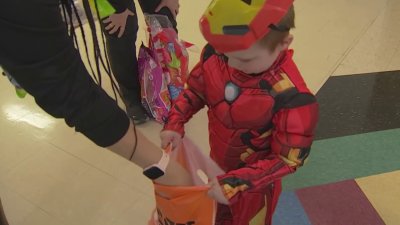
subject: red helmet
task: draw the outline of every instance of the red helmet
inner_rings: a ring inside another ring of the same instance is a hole
[[[272,29],[277,28],[276,26],[286,14],[292,5],[294,0],[213,0],[210,4],[200,20],[200,28],[203,35],[208,42],[212,46],[218,51],[222,53],[246,49],[262,38]]]

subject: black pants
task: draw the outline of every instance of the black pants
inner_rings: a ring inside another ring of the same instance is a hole
[[[8,223],[4,213],[3,207],[1,202],[1,198],[0,200],[0,225],[8,225]]]
[[[111,35],[105,30],[107,52],[111,65],[111,69],[118,84],[125,100],[134,104],[140,104],[140,85],[138,75],[138,68],[136,52],[136,45],[138,26],[138,20],[135,6],[133,0],[128,9],[136,14],[128,17],[125,31],[122,37],[118,38],[118,32]],[[156,13],[154,11],[160,2],[160,0],[139,0],[140,6],[144,13],[152,14]],[[168,16],[175,29],[176,29],[176,21],[173,17],[172,14],[168,8],[164,7],[157,13]],[[104,31],[104,24],[101,22],[103,30]]]

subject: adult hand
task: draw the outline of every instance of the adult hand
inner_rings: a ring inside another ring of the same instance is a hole
[[[104,20],[103,19],[103,23],[108,24],[105,26],[105,30],[107,30],[109,34],[113,34],[117,32],[119,29],[118,38],[119,38],[123,36],[126,27],[126,23],[128,16],[131,16],[136,15],[133,12],[128,9],[127,8],[124,12],[120,13],[115,13],[110,16]]]

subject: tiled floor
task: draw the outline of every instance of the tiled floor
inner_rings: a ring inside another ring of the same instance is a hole
[[[154,206],[151,183],[141,175],[139,168],[106,150],[97,147],[82,136],[66,126],[62,120],[53,119],[36,106],[32,98],[18,99],[6,79],[0,78],[0,193],[10,224],[17,225],[145,225]],[[296,51],[295,58],[311,89],[317,92],[331,75],[347,75],[400,69],[400,2],[396,0],[338,0],[334,1],[309,0],[296,2],[297,18],[294,47]],[[354,160],[342,160],[344,167],[353,169],[355,173],[349,175],[335,174],[335,170],[328,170],[317,179],[301,181],[308,177],[306,167],[287,182],[286,190],[293,190],[310,186],[326,184],[356,178],[356,182],[386,224],[395,225],[400,221],[397,204],[400,200],[400,193],[397,189],[400,176],[396,167],[396,159],[392,158],[382,167],[378,164],[373,164],[374,173],[364,173],[369,170],[364,168],[365,161],[357,157],[359,152],[352,152],[347,149],[364,149],[358,143],[368,144],[369,136],[353,136],[317,141],[315,148],[325,149],[340,143],[342,147],[337,153],[354,154],[349,158]],[[209,1],[182,1],[178,21],[181,38],[197,45],[190,53],[191,67],[198,60],[200,49],[205,43],[198,30],[198,19]],[[187,127],[187,134],[203,149],[207,152],[208,142],[206,116],[204,110],[194,117]],[[388,146],[393,149],[398,146],[394,140],[398,131],[394,130],[377,134],[379,142],[370,141],[377,146]],[[157,144],[160,125],[153,123],[148,123],[139,128]],[[309,166],[320,171],[326,166],[323,162],[328,159],[326,155],[316,153],[315,157],[321,159],[319,164],[311,159]],[[140,39],[144,40],[144,31],[140,30]],[[383,152],[390,155],[390,151],[386,148]],[[335,221],[328,221],[331,225],[336,225]],[[395,99],[394,92],[390,98]],[[310,221],[305,217],[304,221]],[[375,176],[362,178],[371,175]]]

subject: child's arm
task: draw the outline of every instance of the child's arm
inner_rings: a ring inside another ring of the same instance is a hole
[[[228,172],[228,173],[218,177],[219,182],[226,196],[229,200],[231,204],[235,202],[239,199],[246,196],[249,190],[253,192],[261,191],[274,181],[288,174],[295,172],[298,167],[302,166],[309,153],[313,138],[314,130],[316,126],[318,115],[318,107],[314,95],[307,93],[299,93],[293,87],[293,91],[282,103],[274,116],[273,121],[274,128],[272,132],[271,149],[272,153],[266,159],[255,162],[257,163],[249,164],[242,168]]]

